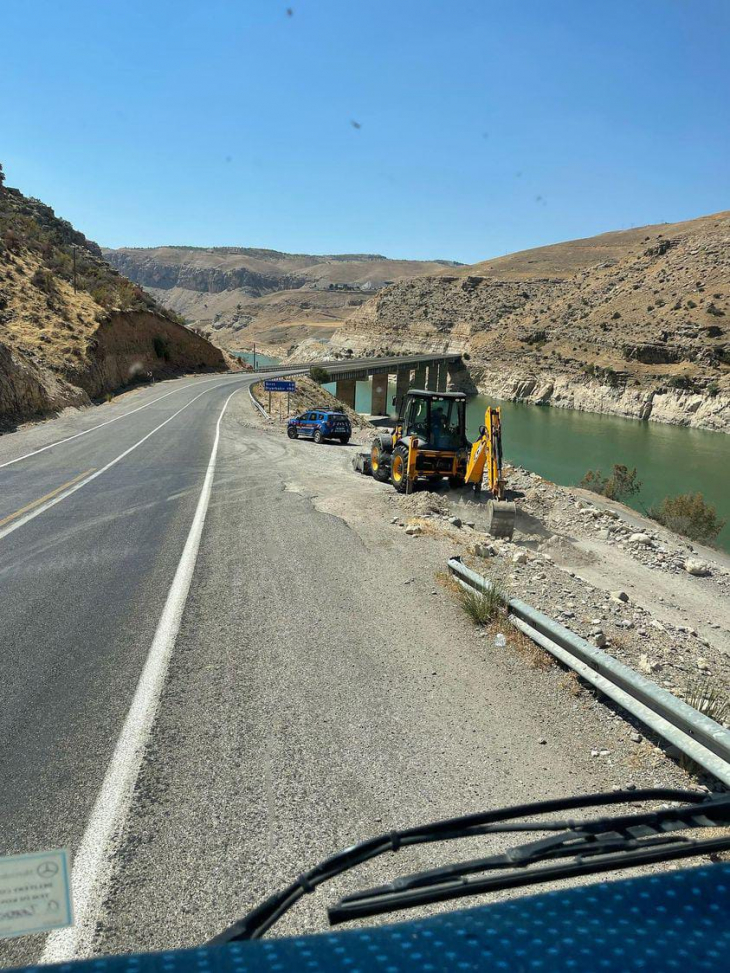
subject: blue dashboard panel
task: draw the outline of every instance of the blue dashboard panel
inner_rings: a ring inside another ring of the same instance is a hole
[[[31,969],[61,973],[298,973],[439,973],[443,971],[499,971],[547,973],[570,971],[624,973],[628,971],[730,971],[730,864],[717,864],[629,880],[606,882],[441,914],[430,918],[364,929],[152,954],[128,955]]]

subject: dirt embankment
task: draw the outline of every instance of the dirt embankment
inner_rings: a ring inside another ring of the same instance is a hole
[[[0,185],[0,429],[72,406],[88,404],[90,400],[137,382],[190,372],[244,367],[173,315],[105,263],[97,246],[42,203]]]
[[[296,376],[296,391],[290,394],[275,392],[269,393],[264,390],[263,380],[252,386],[252,393],[261,406],[268,412],[270,403],[270,418],[275,424],[285,425],[287,419],[309,409],[326,409],[345,413],[350,421],[356,442],[371,435],[375,427],[363,417],[308,377]]]
[[[70,362],[59,361],[18,342],[0,344],[0,427],[10,428],[15,424],[44,416],[70,406],[87,405],[93,399],[139,382],[170,377],[176,374],[218,370],[240,367],[219,349],[181,325],[150,312],[136,311],[111,313],[85,336],[83,344]]]

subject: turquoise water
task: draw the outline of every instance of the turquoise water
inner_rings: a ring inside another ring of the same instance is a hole
[[[258,366],[279,364],[279,359],[264,355],[257,352],[256,355],[256,365]],[[235,351],[230,353],[252,365],[254,357],[252,352],[241,352]]]

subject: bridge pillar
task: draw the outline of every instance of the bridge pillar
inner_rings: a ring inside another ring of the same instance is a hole
[[[415,373],[414,382],[412,387],[421,390],[426,389],[426,366],[424,363],[420,363],[416,366]]]
[[[400,414],[401,404],[405,395],[411,386],[411,381],[410,379],[411,371],[410,367],[398,368],[396,375],[396,411]]]
[[[426,384],[426,389],[430,391],[437,391],[438,373],[438,363],[430,363],[428,366]]]
[[[336,382],[336,398],[351,408],[355,409],[356,379],[338,379]]]
[[[371,415],[387,415],[388,373],[373,375],[372,382],[372,392]]]
[[[442,392],[446,391],[447,387],[447,363],[443,361],[438,363],[437,382],[437,386],[436,384],[437,391]]]

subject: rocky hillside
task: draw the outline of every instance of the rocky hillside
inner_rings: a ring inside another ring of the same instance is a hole
[[[271,250],[240,248],[159,247],[104,250],[104,255],[113,266],[154,295],[157,299],[233,349],[250,348],[254,341],[279,353],[286,353],[290,347],[307,337],[328,340],[349,314],[388,284],[398,280],[462,266],[449,261],[399,261],[372,254],[350,254],[322,256],[289,254]]]
[[[68,405],[88,404],[91,399],[149,377],[163,377],[182,372],[229,368],[228,357],[203,337],[184,326],[175,314],[163,309],[150,295],[115,271],[102,257],[100,248],[38,200],[24,197],[17,189],[5,187],[0,166],[0,424],[4,429],[18,422],[51,413]]]
[[[326,355],[453,349],[469,353],[471,374],[482,391],[508,398],[730,431],[730,212],[682,223],[647,227],[518,253],[454,271],[402,281],[381,291],[353,314],[332,339]],[[316,349],[307,341],[297,350],[297,357],[310,357]]]

